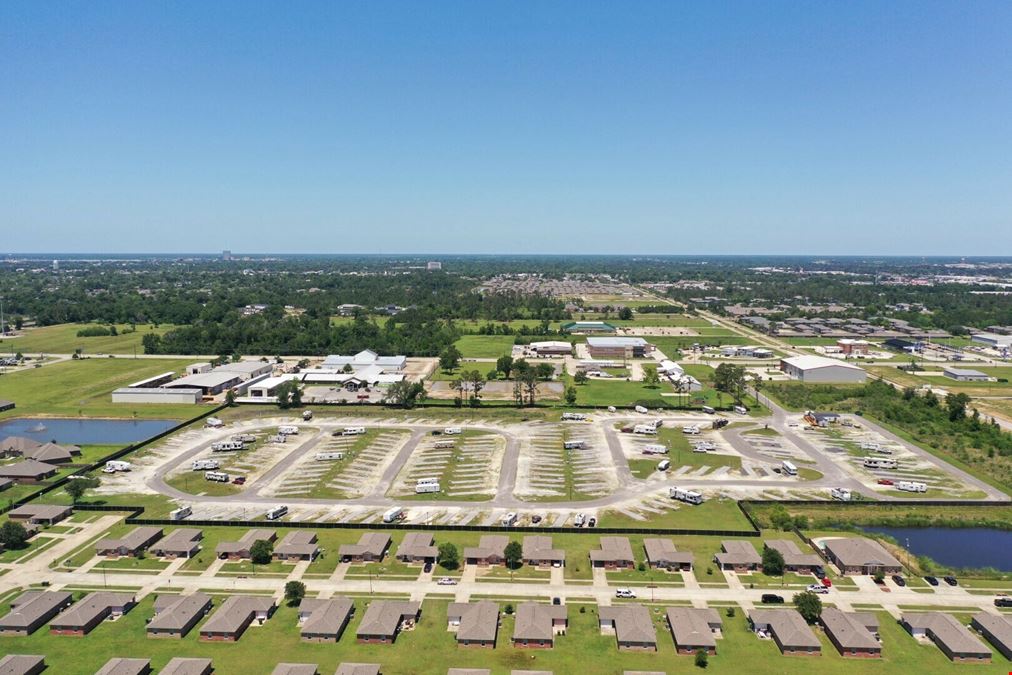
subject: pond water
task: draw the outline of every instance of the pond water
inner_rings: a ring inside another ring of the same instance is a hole
[[[0,422],[0,438],[11,436],[21,436],[41,442],[53,441],[60,443],[83,445],[126,445],[147,439],[175,426],[178,422],[171,420],[131,419],[28,418],[18,418]]]
[[[945,566],[968,568],[979,568],[990,567],[1004,571],[1012,571],[1012,531],[984,528],[882,527],[866,527],[866,531],[888,535],[916,555],[925,555]]]

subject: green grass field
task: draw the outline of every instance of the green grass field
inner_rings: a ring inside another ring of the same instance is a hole
[[[514,342],[514,336],[509,336],[464,335],[454,344],[465,358],[488,358],[495,359],[501,356],[510,355]]]
[[[134,332],[122,332],[131,330],[129,325],[121,324],[115,325],[119,334],[115,336],[78,337],[77,332],[83,328],[99,326],[108,327],[100,324],[61,324],[57,325],[25,329],[21,336],[0,339],[0,353],[47,354],[70,354],[80,347],[84,354],[143,354],[142,340],[144,335],[151,333],[161,335],[176,327],[168,324],[156,326],[149,324],[138,324]]]
[[[202,405],[160,404],[115,404],[111,402],[111,392],[116,388],[168,371],[181,372],[192,359],[144,359],[95,357],[57,363],[40,368],[15,372],[0,377],[0,398],[12,400],[17,404],[16,409],[0,414],[0,418],[43,415],[48,416],[69,416],[185,419],[195,416],[205,409]]]

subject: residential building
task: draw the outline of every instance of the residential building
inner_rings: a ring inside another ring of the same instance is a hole
[[[598,359],[617,358],[625,359],[632,358],[648,358],[656,348],[643,337],[588,337],[586,341],[588,351],[592,358]]]
[[[859,339],[846,338],[837,340],[837,345],[844,356],[867,356],[871,347],[871,343],[865,340]]]
[[[25,459],[29,459],[48,464],[67,464],[73,462],[76,455],[80,456],[80,448],[76,446],[64,446],[49,442],[25,451],[22,455]]]
[[[111,557],[135,556],[163,537],[163,530],[158,527],[138,527],[121,537],[117,538],[107,537],[99,540],[95,545],[96,555]]]
[[[50,633],[60,635],[86,635],[108,617],[126,614],[135,606],[136,602],[134,595],[130,593],[120,593],[102,591],[90,593],[79,601],[66,609],[50,622]]]
[[[39,504],[31,503],[16,508],[8,512],[7,516],[10,520],[23,521],[27,522],[33,525],[52,525],[70,516],[72,512],[72,508],[68,506]]]
[[[150,550],[153,555],[164,558],[191,558],[202,549],[200,545],[203,535],[201,530],[193,528],[180,528],[173,531],[153,544]]]
[[[992,646],[1008,659],[1012,660],[1012,619],[1006,614],[997,615],[986,612],[981,612],[973,616],[970,626],[981,634]]]
[[[512,641],[514,647],[521,648],[552,648],[554,644],[554,639],[556,635],[566,630],[568,626],[568,608],[564,605],[553,605],[530,602],[519,603],[516,611]]]
[[[271,675],[319,675],[317,664],[293,663],[278,663],[273,670]]]
[[[812,355],[805,355],[781,359],[780,370],[792,378],[803,382],[814,383],[864,383],[866,379],[866,372],[861,368],[851,363],[835,359]]]
[[[166,637],[180,639],[186,636],[211,609],[212,605],[211,596],[198,592],[187,595],[159,595],[154,602],[155,615],[147,624],[146,630],[149,637]]]
[[[599,621],[602,631],[614,631],[619,649],[657,651],[656,632],[648,609],[642,605],[616,605],[614,606],[599,606],[598,611]]]
[[[405,563],[420,563],[435,562],[438,555],[438,549],[434,544],[433,536],[427,532],[407,532],[397,550],[395,557]]]
[[[369,605],[357,630],[356,637],[359,643],[376,643],[393,644],[403,625],[408,624],[413,625],[421,615],[421,603],[416,602],[385,600],[374,600]]]
[[[304,530],[294,530],[285,535],[273,551],[273,559],[287,561],[312,561],[318,556],[320,549],[316,532]]]
[[[821,655],[821,643],[804,619],[795,609],[753,609],[748,612],[748,619],[753,631],[770,635],[779,648],[782,654],[789,655]]]
[[[761,558],[753,545],[749,542],[741,540],[725,540],[721,542],[722,552],[715,554],[714,559],[722,570],[734,571],[739,573],[761,570]]]
[[[475,602],[465,603],[452,602],[447,606],[448,628],[456,631],[456,639],[458,646],[495,648],[499,622],[499,604],[491,601],[484,600]]]
[[[273,598],[264,596],[233,595],[227,598],[203,625],[199,633],[201,641],[237,641],[254,620],[262,623],[272,616],[276,608]]]
[[[0,458],[17,457],[23,457],[25,453],[41,446],[42,443],[25,437],[15,436],[9,436],[0,441]]]
[[[250,558],[250,550],[255,542],[260,540],[272,543],[277,539],[277,534],[275,530],[259,529],[252,529],[247,531],[240,540],[233,542],[219,542],[216,548],[216,557],[224,559],[246,559]]]
[[[334,675],[380,675],[380,664],[356,663],[351,663],[347,662],[340,664]]]
[[[150,663],[150,659],[114,657],[107,661],[101,669],[97,671],[95,675],[147,675],[153,672]]]
[[[881,643],[878,638],[878,620],[875,614],[870,612],[846,612],[833,607],[826,607],[822,610],[820,621],[824,628],[826,635],[842,656],[852,657],[875,658],[881,657],[882,653]]]
[[[43,655],[30,655],[8,654],[0,658],[0,672],[4,675],[38,675],[47,669]]]
[[[480,537],[478,547],[465,547],[463,555],[466,564],[470,565],[487,566],[503,564],[505,547],[509,542],[508,537],[501,535],[484,535]]]
[[[304,598],[299,604],[300,637],[303,641],[312,642],[336,642],[340,639],[354,612],[354,604],[348,597],[339,596],[325,599]]]
[[[764,545],[764,549],[768,548],[778,551],[783,558],[785,571],[799,573],[814,573],[823,567],[823,560],[817,555],[813,553],[803,553],[794,542],[789,540],[767,540]]]
[[[691,570],[694,562],[694,554],[686,551],[678,552],[670,539],[656,538],[645,538],[643,542],[648,566],[659,569],[678,570]]]
[[[201,658],[173,657],[159,673],[159,675],[212,675],[213,671],[212,661],[208,658]]]
[[[603,567],[607,569],[628,569],[633,567],[635,562],[630,543],[627,537],[605,536],[600,538],[600,549],[590,551],[589,556],[593,567]]]
[[[535,567],[552,566],[556,564],[565,565],[565,550],[553,548],[551,535],[526,535],[522,541],[522,555],[524,564]]]
[[[340,545],[338,553],[340,559],[344,561],[359,562],[377,562],[382,561],[391,543],[391,538],[389,534],[378,532],[369,532],[362,534],[357,544],[344,544]]]
[[[825,540],[824,550],[828,560],[837,566],[842,574],[849,575],[873,575],[880,572],[886,575],[897,574],[902,571],[902,565],[880,544],[876,540],[860,537],[845,537]]]
[[[5,465],[0,466],[0,478],[5,478],[21,484],[29,484],[38,483],[56,474],[59,469],[53,465],[29,459]]]
[[[18,596],[10,603],[11,611],[0,619],[0,635],[19,636],[29,636],[72,604],[72,595],[66,592],[38,591],[26,591]]]
[[[990,662],[992,655],[990,649],[985,645],[965,626],[952,615],[939,612],[907,612],[902,615],[901,624],[913,637],[926,637],[936,644],[939,648],[950,660],[960,662]]]
[[[693,654],[699,651],[704,651],[709,654],[716,654],[716,638],[721,634],[722,624],[718,611],[712,608],[704,609],[689,607],[669,607],[666,611],[666,619],[676,647],[676,651],[681,654]]]
[[[981,371],[972,369],[966,369],[947,366],[943,367],[944,376],[957,381],[964,382],[986,382],[992,379],[989,375]]]

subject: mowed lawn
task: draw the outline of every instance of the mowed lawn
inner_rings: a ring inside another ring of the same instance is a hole
[[[0,377],[0,399],[14,400],[17,408],[0,415],[0,419],[5,418],[38,415],[58,416],[129,417],[183,419],[197,415],[204,407],[199,405],[137,404],[115,404],[111,402],[111,392],[115,389],[170,370],[179,374],[192,359],[141,359],[96,357],[63,362],[32,369],[14,372]]]
[[[152,333],[160,335],[176,327],[169,324],[155,326],[151,324],[137,324],[136,331],[123,333],[132,327],[124,324],[116,324],[118,336],[77,337],[77,332],[85,328],[94,327],[108,327],[100,324],[61,324],[57,325],[25,329],[22,336],[0,339],[0,353],[20,352],[26,354],[48,353],[69,354],[80,348],[84,354],[122,354],[143,353],[142,341],[145,334]]]
[[[159,670],[174,656],[209,657],[219,675],[267,675],[281,661],[317,664],[320,673],[332,673],[341,662],[379,663],[383,672],[398,675],[442,675],[449,668],[490,668],[493,675],[505,675],[514,669],[544,669],[560,674],[612,675],[626,670],[693,671],[693,657],[677,655],[664,618],[664,605],[649,606],[658,646],[657,652],[619,652],[613,635],[601,635],[595,604],[572,604],[569,608],[569,628],[552,650],[517,650],[509,644],[515,618],[503,613],[496,649],[458,648],[453,633],[446,630],[446,600],[424,601],[421,620],[413,630],[402,632],[394,645],[361,645],[353,639],[370,598],[355,599],[356,612],[339,643],[308,644],[300,641],[296,609],[282,606],[266,624],[249,628],[238,643],[207,643],[199,641],[199,625],[183,640],[149,639],[145,632],[145,620],[152,616],[153,595],[146,597],[134,610],[115,622],[104,622],[86,637],[52,636],[43,628],[30,637],[0,637],[5,653],[44,654],[51,672],[72,675],[91,675],[113,656],[150,658],[155,669]],[[723,638],[718,641],[718,654],[710,658],[707,672],[772,674],[812,672],[845,675],[853,672],[890,674],[962,672],[974,666],[952,664],[935,646],[917,644],[887,613],[879,613],[884,656],[881,660],[856,661],[839,657],[820,629],[815,629],[823,645],[821,657],[782,657],[772,640],[760,640],[748,630],[744,614],[739,607],[731,618],[722,609]],[[993,670],[1001,671],[1005,659],[996,654]]]
[[[511,336],[464,335],[454,344],[465,358],[486,358],[495,359],[502,356],[511,354],[515,338]]]

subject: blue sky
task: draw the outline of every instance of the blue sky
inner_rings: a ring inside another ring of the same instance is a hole
[[[506,2],[217,2],[6,2],[0,3],[0,251],[80,251],[393,252],[1012,254],[1012,2],[706,2],[687,3]]]

